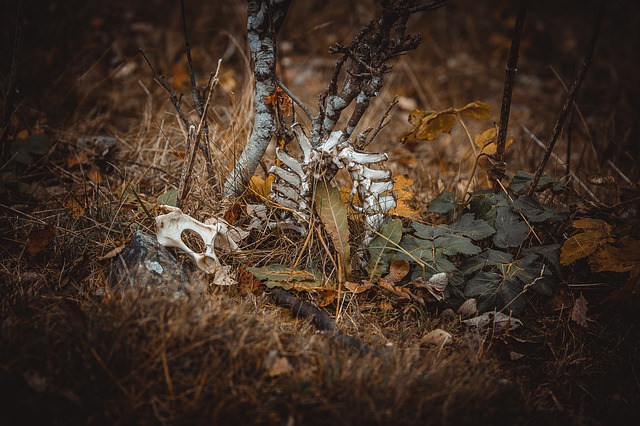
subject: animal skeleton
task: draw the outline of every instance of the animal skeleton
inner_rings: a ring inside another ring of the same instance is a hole
[[[307,232],[311,211],[314,182],[333,165],[339,169],[346,169],[350,175],[352,182],[349,201],[353,208],[364,216],[365,234],[362,244],[363,249],[368,245],[384,220],[389,210],[396,206],[396,201],[392,192],[393,186],[391,172],[380,166],[389,157],[384,153],[367,153],[355,148],[352,139],[343,140],[343,131],[333,132],[326,141],[314,148],[297,122],[293,127],[298,143],[303,153],[302,159],[298,160],[282,149],[276,148],[276,156],[282,162],[282,166],[273,166],[269,171],[277,177],[272,185],[271,200],[288,210],[280,221],[268,225],[293,229],[303,234]],[[183,213],[179,208],[164,206],[169,212],[156,218],[157,239],[160,244],[167,247],[174,247],[186,253],[200,269],[215,276],[215,283],[221,285],[233,284],[233,280],[228,275],[227,267],[222,266],[216,254],[215,248],[228,253],[233,253],[239,250],[238,243],[247,236],[248,232],[230,225],[222,219],[213,217],[203,223]],[[186,230],[198,234],[204,242],[205,250],[199,253],[189,248],[182,239],[182,233]]]
[[[348,171],[352,180],[352,185],[349,201],[354,209],[363,214],[366,228],[363,246],[367,246],[384,220],[389,210],[396,206],[396,201],[392,192],[393,182],[390,170],[380,168],[380,164],[389,158],[386,153],[368,153],[354,148],[354,142],[350,139],[343,141],[343,131],[332,132],[325,142],[314,148],[298,123],[294,123],[293,129],[303,154],[301,161],[296,159],[280,148],[276,148],[276,155],[285,167],[277,166],[271,167],[270,172],[276,176],[270,197],[275,202],[298,213],[293,218],[298,221],[309,221],[313,182],[317,179],[332,165]],[[356,194],[359,202],[354,202]]]

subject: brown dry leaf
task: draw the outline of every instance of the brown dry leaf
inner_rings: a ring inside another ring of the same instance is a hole
[[[444,346],[452,342],[452,335],[444,330],[438,328],[429,332],[422,337],[420,341],[420,346],[427,346],[431,345],[438,346]]]
[[[583,229],[584,231],[574,235],[564,242],[561,248],[560,261],[562,265],[568,265],[593,253],[604,244],[612,241],[611,234],[611,226],[603,220],[597,219],[585,218],[583,219],[575,220],[572,225],[575,229]]]
[[[267,105],[270,105],[273,109],[279,108],[282,114],[286,116],[291,116],[292,114],[293,106],[291,98],[279,87],[276,87],[273,94],[265,97],[263,102]]]
[[[412,180],[403,175],[399,175],[394,178],[394,182],[393,191],[396,196],[397,205],[394,209],[390,210],[389,214],[407,218],[414,219],[419,217],[419,212],[408,205],[408,201],[412,199],[414,195],[410,188],[413,184],[413,180]]]
[[[388,300],[384,300],[379,303],[379,307],[381,311],[385,312],[389,312],[393,310],[394,308],[392,304]]]
[[[271,174],[265,179],[264,179],[256,175],[256,176],[251,177],[250,184],[250,188],[257,194],[266,200],[271,192],[271,185],[275,179],[275,175]]]
[[[408,261],[404,260],[397,259],[392,261],[389,270],[389,274],[385,277],[380,280],[384,281],[389,284],[393,285],[400,281],[407,275],[410,270],[410,265]]]
[[[627,236],[622,238],[617,245],[607,244],[590,256],[588,260],[593,271],[598,272],[610,271],[613,272],[627,272],[633,270],[636,265],[640,264],[640,241]]]
[[[571,319],[579,325],[585,328],[588,328],[587,317],[588,306],[587,308],[588,303],[584,297],[581,294],[580,297],[575,300],[573,308],[571,312]]]
[[[436,139],[441,133],[449,133],[452,129],[456,122],[458,115],[464,115],[468,117],[479,119],[485,119],[489,117],[490,106],[480,101],[476,101],[459,108],[449,108],[445,110],[437,112],[414,109],[409,116],[409,122],[416,127],[402,139],[402,143],[412,142],[418,140],[426,140],[430,141]]]
[[[455,109],[455,112],[472,118],[479,119],[488,119],[491,108],[490,105],[480,101],[475,101],[466,105],[461,108]]]
[[[86,173],[87,178],[93,182],[97,184],[103,183],[103,179],[101,171],[96,167],[92,166]]]
[[[56,232],[54,225],[46,225],[43,227],[34,227],[28,235],[25,248],[28,254],[33,257],[44,251],[54,239]]]
[[[329,305],[334,302],[337,298],[338,294],[338,290],[329,289],[324,290],[316,290],[317,295],[316,302],[319,307],[324,307]]]
[[[482,153],[487,154],[495,154],[497,150],[497,128],[495,126],[474,137],[474,143],[480,148]],[[513,142],[514,138],[510,137],[505,142],[505,149],[509,147]]]
[[[241,290],[246,293],[258,294],[262,292],[263,286],[259,280],[255,276],[255,275],[248,271],[244,265],[240,265],[237,271],[237,279],[238,285]]]
[[[574,304],[574,300],[571,294],[565,290],[561,290],[556,292],[552,298],[550,302],[550,306],[553,311],[559,311],[567,309],[572,308]]]
[[[603,186],[615,187],[616,183],[615,177],[610,175],[589,175],[591,176],[587,176],[587,181],[592,184],[594,185]]]
[[[242,212],[242,205],[238,202],[234,202],[225,212],[223,218],[228,224],[232,225],[235,223]]]
[[[78,165],[89,164],[91,161],[89,155],[87,151],[83,151],[78,153],[74,153],[67,156],[65,160],[67,168],[71,169]]]
[[[457,312],[462,319],[466,319],[474,317],[478,314],[477,301],[475,298],[472,298],[467,300],[458,308]]]
[[[365,291],[370,289],[373,285],[374,284],[370,281],[364,280],[363,282],[359,284],[359,283],[350,282],[348,281],[344,283],[344,287],[349,291],[355,294],[361,293]]]
[[[406,299],[411,299],[411,295],[409,293],[406,289],[401,287],[397,287],[390,283],[385,281],[384,279],[381,279],[379,283],[380,286],[390,291],[400,297]]]
[[[281,355],[275,350],[271,350],[266,356],[263,364],[266,371],[267,376],[271,377],[275,377],[291,373],[293,369],[287,358]]]
[[[76,219],[83,217],[85,214],[85,210],[81,204],[77,200],[75,197],[71,196],[64,200],[63,205],[71,211],[73,217]]]
[[[101,261],[104,260],[110,259],[118,255],[124,249],[126,245],[124,244],[119,245],[121,246],[116,247],[108,252],[108,253],[102,256],[97,257],[97,260]]]
[[[346,187],[342,187],[341,189],[340,187],[340,196],[343,203],[348,204],[350,200],[351,194],[351,189]],[[357,192],[356,192],[352,201],[353,201],[354,204],[359,204],[359,200]]]

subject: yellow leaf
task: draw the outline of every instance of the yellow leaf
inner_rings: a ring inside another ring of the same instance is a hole
[[[497,149],[497,129],[495,126],[474,137],[474,141],[476,145],[480,148],[482,153],[487,154],[494,154]],[[514,138],[510,137],[505,142],[505,149],[509,147],[513,142]]]
[[[316,182],[315,205],[316,210],[323,224],[333,243],[334,247],[338,254],[342,259],[342,264],[346,280],[350,280],[351,276],[348,213],[347,204],[342,201],[339,190],[331,185],[326,179],[321,179]]]
[[[265,179],[264,179],[256,175],[251,177],[250,184],[250,188],[257,194],[261,197],[267,199],[271,191],[271,185],[275,179],[275,175],[271,174]]]
[[[560,261],[562,265],[568,265],[593,253],[601,246],[611,241],[611,226],[603,220],[586,218],[574,221],[572,226],[577,229],[584,229],[585,231],[576,234],[564,242],[561,248],[560,257]]]
[[[431,114],[423,118],[420,124],[416,129],[416,138],[420,140],[429,140],[427,141],[435,140],[441,133],[449,133],[452,129],[456,122],[456,117],[454,113],[446,111]]]
[[[602,272],[606,271],[617,272],[627,272],[633,270],[640,262],[640,241],[627,236],[622,238],[619,242],[620,246],[616,246],[608,244],[589,257],[589,262],[594,272]]]
[[[455,110],[456,113],[461,114],[467,116],[471,118],[480,119],[485,119],[489,118],[489,114],[491,109],[490,105],[487,104],[480,101],[475,101],[466,105],[461,108]]]
[[[419,216],[419,212],[408,205],[408,203],[413,197],[413,193],[411,190],[411,186],[413,185],[413,181],[402,174],[394,178],[394,185],[393,190],[396,196],[397,206],[388,213],[394,215],[409,218],[416,218]]]

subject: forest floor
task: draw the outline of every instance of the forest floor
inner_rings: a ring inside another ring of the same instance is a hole
[[[4,424],[435,424],[634,424],[640,413],[640,252],[638,147],[640,84],[636,75],[640,40],[632,37],[640,23],[640,7],[633,2],[617,0],[608,3],[593,61],[546,173],[565,188],[536,194],[536,201],[552,208],[554,217],[531,224],[525,240],[507,251],[516,257],[540,245],[559,248],[572,238],[593,249],[557,266],[547,292],[521,291],[525,304],[510,313],[522,323],[515,329],[465,327],[465,312],[441,315],[447,309],[458,310],[465,298],[465,284],[442,300],[430,299],[408,279],[351,291],[318,290],[293,293],[332,316],[339,328],[375,350],[365,353],[344,345],[273,303],[269,289],[245,269],[276,264],[293,265],[293,259],[324,259],[325,273],[331,268],[324,249],[316,242],[318,254],[301,254],[304,239],[286,233],[254,235],[244,259],[223,256],[239,285],[219,287],[179,255],[189,273],[189,283],[176,298],[173,285],[151,288],[143,283],[128,289],[109,279],[109,272],[137,230],[155,235],[154,219],[178,182],[185,154],[186,129],[138,48],[178,94],[186,111],[193,110],[179,1],[74,1],[24,3],[18,61],[12,61],[18,2],[6,6],[1,21],[0,83],[8,153],[0,168],[0,403]],[[427,209],[444,189],[458,197],[489,188],[484,157],[474,175],[475,149],[471,138],[497,123],[516,5],[495,0],[488,2],[459,1],[410,21],[409,30],[423,34],[421,47],[398,59],[361,127],[376,126],[395,95],[400,100],[370,150],[389,154],[388,168],[409,183],[403,196],[412,219],[398,212],[406,234],[414,222],[438,226],[452,219]],[[198,157],[184,211],[201,220],[261,201],[250,191],[231,204],[220,202],[220,188],[252,129],[252,76],[246,45],[246,4],[239,2],[186,2],[186,17],[198,85],[203,86],[221,58],[220,78],[209,114],[211,165]],[[547,141],[585,51],[596,17],[597,1],[544,1],[529,4],[511,113],[505,185],[520,171],[534,173],[545,151],[535,140]],[[336,59],[326,52],[331,43],[348,41],[375,13],[374,1],[295,1],[280,36],[279,75],[292,92],[314,109],[333,71]],[[492,107],[488,120],[468,120],[432,141],[399,142],[412,128],[407,119],[412,110],[440,111],[481,100]],[[12,63],[18,91],[6,116]],[[258,173],[264,179],[275,158],[270,147]],[[452,335],[447,342],[426,337],[437,328]],[[462,254],[447,259],[462,269]],[[367,285],[363,273],[353,279]],[[477,244],[488,253],[486,240]]]

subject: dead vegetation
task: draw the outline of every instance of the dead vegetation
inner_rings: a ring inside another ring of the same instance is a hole
[[[159,196],[176,187],[185,155],[186,130],[137,51],[141,47],[175,90],[190,90],[177,3],[168,10],[133,1],[79,6],[42,6],[59,21],[27,11],[18,77],[21,90],[10,125],[13,146],[29,141],[22,162],[10,161],[1,167],[0,278],[0,406],[9,423],[70,424],[478,424],[629,424],[640,406],[637,299],[630,284],[638,272],[591,272],[587,256],[568,267],[554,297],[530,296],[522,327],[507,332],[463,328],[458,319],[439,316],[445,307],[457,308],[462,299],[422,304],[405,300],[382,288],[344,297],[337,325],[345,332],[379,351],[367,355],[343,346],[272,303],[259,283],[243,274],[237,287],[219,289],[194,272],[186,293],[177,298],[172,285],[123,291],[106,278],[109,265],[138,229],[152,234]],[[460,194],[467,184],[475,156],[460,125],[431,143],[398,144],[409,128],[405,118],[414,107],[439,111],[480,99],[495,107],[490,118],[496,121],[514,11],[503,5],[490,10],[467,2],[453,2],[427,27],[413,23],[425,38],[420,51],[400,59],[364,121],[374,127],[395,95],[403,96],[374,147],[388,152],[392,169],[413,179],[411,207],[421,212],[444,189]],[[618,224],[611,235],[637,237],[637,125],[632,106],[638,97],[638,82],[629,74],[635,63],[628,57],[637,41],[617,42],[620,32],[638,20],[637,6],[612,1],[603,29],[603,43],[585,83],[572,124],[572,148],[564,137],[556,151],[562,160],[569,151],[575,173],[593,197],[575,180],[576,197],[547,197],[574,217],[590,214]],[[221,186],[251,129],[250,70],[244,48],[245,5],[232,2],[187,3],[195,68],[203,86],[220,57],[223,61],[219,85],[210,109],[213,173],[198,155],[191,189],[182,208],[203,218],[228,211],[229,205],[219,205]],[[559,75],[569,84],[591,22],[580,8],[545,2],[532,10],[525,32],[510,125],[519,148],[507,152],[508,171],[534,170],[543,152],[521,128],[524,123],[537,135],[549,135],[564,95]],[[325,51],[332,42],[348,40],[370,17],[369,2],[357,2],[353,9],[340,2],[296,2],[282,32],[281,76],[293,92],[315,95],[335,64]],[[283,233],[259,235],[240,257],[222,259],[235,267],[294,263],[304,239]],[[438,327],[454,335],[451,345],[425,345],[423,335]],[[321,292],[299,294],[334,315],[336,299]],[[2,51],[9,53],[16,21],[4,14]],[[303,260],[332,267],[324,248],[308,249]],[[488,187],[485,173],[478,173],[470,189]],[[589,178],[612,175],[615,184],[594,185]],[[546,171],[556,178],[564,176],[565,168],[551,164]],[[552,237],[573,232],[566,224],[547,233]],[[1,87],[8,87],[9,68],[2,67]],[[574,310],[582,294],[589,310]],[[266,153],[263,178],[275,156]],[[480,133],[482,124],[469,123],[472,134]],[[614,303],[601,303],[612,294]]]

